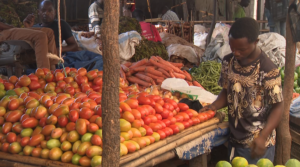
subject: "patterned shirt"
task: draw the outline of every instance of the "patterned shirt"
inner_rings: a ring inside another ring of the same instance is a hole
[[[263,50],[259,58],[247,66],[241,66],[232,54],[225,56],[222,62],[222,69],[219,84],[222,88],[227,89],[229,127],[231,132],[229,140],[234,147],[249,147],[253,140],[253,139],[257,137],[266,124],[272,105],[283,101],[280,72],[276,66],[266,55]],[[274,130],[267,140],[266,147],[275,145],[276,132]]]
[[[103,9],[97,4],[99,3],[95,2],[94,3],[93,2],[89,8],[88,12],[89,20],[90,20],[89,23],[89,31],[91,32],[95,32],[95,34],[101,33],[100,32],[100,27],[103,19],[104,13]]]
[[[168,20],[175,21],[179,21],[179,19],[176,13],[170,10],[169,10],[162,16],[162,20]]]

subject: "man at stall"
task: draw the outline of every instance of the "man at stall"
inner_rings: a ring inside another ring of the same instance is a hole
[[[32,43],[34,47],[36,58],[36,64],[38,68],[43,68],[54,69],[56,64],[58,63],[57,51],[55,46],[55,42],[52,29],[46,28],[29,28],[31,29],[23,28],[16,28],[13,26],[3,23],[4,22],[0,21],[0,43],[4,41],[13,40],[15,40],[28,41]],[[51,54],[53,55],[50,57],[57,57],[57,58],[57,59],[53,59],[49,60],[48,55]]]
[[[144,14],[142,10],[138,9],[137,9],[132,13],[132,17],[138,20],[140,24],[142,31],[142,36],[143,36],[147,39],[156,42],[161,42],[162,40],[159,34],[159,33],[155,27],[155,26],[150,23],[146,23],[144,20]]]
[[[90,32],[94,32],[96,34],[100,34],[100,30],[104,14],[104,0],[95,0],[95,2],[91,4],[88,11],[89,20],[89,30]]]
[[[81,59],[83,61],[91,61],[95,58],[95,61],[102,61],[100,62],[92,62],[98,64],[99,64],[98,69],[102,70],[103,67],[102,56],[98,54],[92,52],[86,51],[79,51],[79,48],[77,43],[73,35],[71,28],[68,23],[67,23],[63,20],[61,20],[61,33],[62,41],[65,41],[67,45],[66,46],[62,46],[62,53],[66,54],[65,60],[71,57],[77,57],[76,61],[77,60]],[[59,48],[59,35],[58,22],[59,21],[55,20],[56,11],[53,4],[50,0],[46,0],[42,1],[39,7],[39,14],[42,19],[42,23],[36,24],[34,26],[34,15],[30,14],[24,19],[24,23],[25,27],[46,27],[51,29],[54,31],[55,41],[57,49]],[[84,63],[87,64],[88,62]]]
[[[245,17],[237,20],[232,26],[229,32],[229,42],[232,53],[224,57],[222,63],[222,67],[219,85],[223,88],[218,97],[212,104],[207,106],[200,110],[200,112],[208,110],[212,110],[216,111],[224,107],[228,106],[228,113],[230,133],[229,144],[228,148],[230,161],[237,156],[246,158],[250,164],[256,164],[260,158],[266,158],[273,161],[275,153],[275,142],[276,134],[275,129],[278,125],[281,119],[283,112],[283,99],[280,73],[276,66],[261,49],[257,47],[259,31],[259,25],[254,19]]]
[[[162,10],[162,20],[178,21],[179,21],[179,19],[176,13],[172,11],[166,6],[164,6]]]
[[[249,6],[250,2],[250,0],[241,0],[239,4],[238,2],[237,8],[236,6],[233,17],[233,20],[236,20],[240,18],[246,17],[245,8]]]

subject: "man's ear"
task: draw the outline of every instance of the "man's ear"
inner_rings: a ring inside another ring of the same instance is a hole
[[[256,46],[259,41],[259,39],[256,39],[255,44]]]

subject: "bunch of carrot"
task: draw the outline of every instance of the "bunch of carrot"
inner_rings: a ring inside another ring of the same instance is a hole
[[[181,63],[174,63],[163,60],[161,57],[157,56],[150,56],[152,57],[148,60],[149,59],[143,59],[139,61],[134,63],[126,62],[125,64],[121,64],[120,74],[122,78],[123,78],[131,83],[136,83],[140,85],[138,86],[144,87],[148,87],[152,85],[161,85],[163,81],[167,78],[176,78],[185,79],[190,86],[197,86],[202,87],[197,81],[193,81],[193,80],[190,74],[186,71],[182,71],[181,69],[184,65]]]

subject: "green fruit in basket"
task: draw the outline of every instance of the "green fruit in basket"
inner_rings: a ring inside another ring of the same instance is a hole
[[[259,160],[256,165],[259,167],[274,167],[273,163],[268,159],[264,158],[263,158]]]
[[[300,162],[296,159],[291,159],[287,161],[285,165],[287,167],[300,167]]]
[[[284,69],[281,69],[280,72],[282,81],[284,78],[285,74],[284,73]]]
[[[252,164],[248,165],[245,167],[258,167],[256,165]]]
[[[76,154],[74,154],[72,158],[72,163],[75,165],[79,165],[79,159],[82,157],[80,155]]]
[[[0,90],[4,90],[5,88],[3,83],[0,83]]]
[[[298,72],[298,77],[300,74],[300,66],[298,66],[295,71],[297,74]]]
[[[296,93],[300,93],[300,87],[296,87],[298,88],[295,88]]]
[[[294,80],[295,82],[298,78],[298,73],[294,72]]]
[[[232,166],[229,162],[225,161],[219,161],[216,165],[215,167],[232,167]]]
[[[231,163],[233,167],[246,167],[248,164],[248,162],[245,158],[241,157],[235,157],[232,161],[232,163]]]
[[[285,167],[287,166],[281,165],[277,165],[274,167]]]

